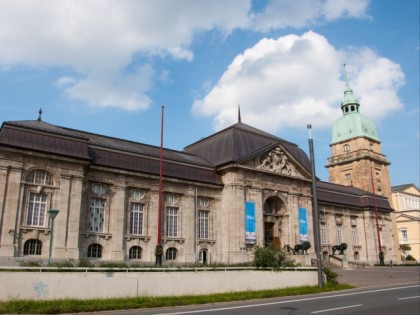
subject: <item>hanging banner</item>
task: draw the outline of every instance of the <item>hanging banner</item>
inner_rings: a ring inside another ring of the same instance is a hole
[[[255,244],[256,242],[256,238],[255,217],[255,204],[252,202],[245,202],[245,243],[248,244]]]
[[[298,215],[299,219],[299,228],[300,238],[300,242],[308,241],[308,234],[307,221],[306,208],[300,208],[298,209],[299,211]]]

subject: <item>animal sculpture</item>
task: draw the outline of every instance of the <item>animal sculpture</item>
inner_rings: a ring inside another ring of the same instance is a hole
[[[339,251],[339,254],[342,255],[344,254],[344,250],[348,249],[347,248],[347,244],[346,243],[342,243],[339,245],[335,245],[332,247],[333,255],[335,255],[335,251]]]
[[[311,246],[310,242],[306,241],[300,244],[296,244],[293,249],[293,253],[296,254],[307,254],[307,251]]]

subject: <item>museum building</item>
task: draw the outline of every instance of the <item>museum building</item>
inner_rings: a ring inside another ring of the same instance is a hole
[[[15,264],[26,259],[47,260],[50,254],[52,260],[83,259],[132,263],[154,263],[158,239],[160,151],[159,147],[58,126],[43,121],[40,113],[37,120],[3,122],[0,131],[0,264]],[[305,241],[314,244],[313,232],[311,164],[305,152],[293,143],[243,123],[239,115],[237,123],[196,142],[179,151],[164,148],[162,164],[161,236],[164,264],[207,263],[233,264],[252,261],[255,246],[292,247]],[[346,86],[345,97],[342,105],[343,115],[333,129],[332,156],[328,161],[331,182],[317,181],[317,188],[322,258],[327,261],[333,257],[332,246],[347,242],[346,256],[350,262],[377,263],[379,252],[384,252],[386,259],[396,259],[393,211],[387,196],[389,187],[388,163],[380,151],[380,144],[373,123],[363,117],[361,130],[352,129],[351,135],[347,134],[348,128],[356,128],[360,122],[359,103]],[[356,185],[359,174],[370,178],[369,164],[373,167],[376,191]],[[49,214],[50,208],[59,211],[54,220]],[[314,245],[307,252],[315,259]]]

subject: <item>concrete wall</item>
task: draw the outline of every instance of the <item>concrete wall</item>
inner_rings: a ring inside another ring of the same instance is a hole
[[[246,270],[244,271],[225,271],[167,272],[0,272],[0,300],[21,299],[28,299],[39,300],[73,298],[78,299],[130,297],[145,296],[197,295],[206,294],[252,290],[260,290],[311,285],[317,285],[317,270],[303,271],[283,271],[279,272],[269,271]]]

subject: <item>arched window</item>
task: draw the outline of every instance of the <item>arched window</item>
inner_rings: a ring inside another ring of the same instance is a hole
[[[343,152],[347,153],[350,152],[350,146],[347,144],[346,143],[343,147]]]
[[[173,247],[166,249],[166,260],[168,261],[172,260],[176,260],[177,256],[177,249]]]
[[[142,257],[142,248],[139,246],[132,246],[129,251],[129,259],[141,259]]]
[[[92,244],[88,247],[87,256],[89,258],[101,258],[102,256],[102,245],[98,244],[94,243],[96,244]]]
[[[42,243],[40,240],[34,239],[29,239],[31,240],[27,240],[24,244],[23,254],[24,256],[31,255],[41,255],[42,247]]]
[[[26,178],[26,182],[38,185],[45,185],[52,186],[53,184],[53,179],[51,175],[47,172],[43,170],[33,170],[28,174]]]
[[[44,186],[53,186],[53,179],[50,173],[43,170],[37,170],[33,170],[28,173],[25,179],[27,183],[38,186],[36,187],[32,186],[28,186],[27,198],[26,203],[26,217],[25,221],[27,226],[40,227],[45,227],[47,223],[46,216],[47,218],[46,211],[48,208],[48,192],[44,191]]]

